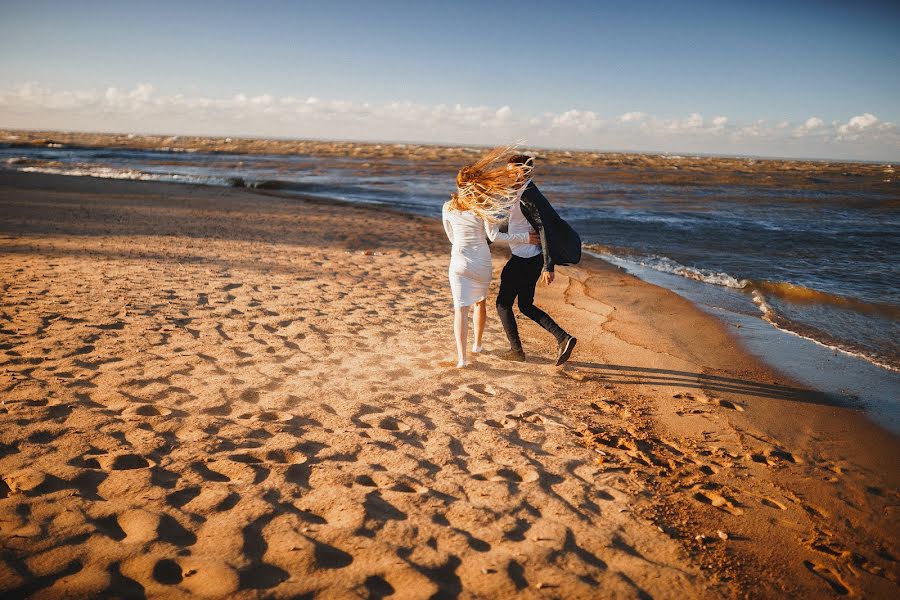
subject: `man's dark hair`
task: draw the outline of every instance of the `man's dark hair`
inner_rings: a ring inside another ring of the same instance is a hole
[[[507,161],[508,164],[519,165],[523,165],[534,166],[534,157],[522,154],[517,154],[509,157]]]

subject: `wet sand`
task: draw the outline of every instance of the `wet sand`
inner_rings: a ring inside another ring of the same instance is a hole
[[[851,411],[788,381],[747,355],[722,324],[671,292],[646,284],[596,259],[560,269],[554,286],[539,289],[537,303],[580,339],[570,364],[554,368],[552,339],[534,324],[520,321],[529,363],[508,363],[494,355],[506,344],[496,316],[490,312],[484,354],[466,371],[446,367],[453,354],[451,302],[446,277],[449,246],[437,221],[351,206],[233,189],[0,172],[0,390],[0,592],[15,597],[299,597],[428,597],[639,598],[895,596],[898,590],[898,440]],[[506,258],[495,249],[495,276]]]

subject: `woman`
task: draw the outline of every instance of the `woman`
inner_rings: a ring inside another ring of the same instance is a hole
[[[491,166],[508,152],[509,148],[498,148],[488,153],[477,162],[460,170],[456,177],[457,191],[443,207],[442,216],[445,231],[452,244],[449,278],[455,309],[454,328],[458,357],[457,368],[467,367],[468,312],[474,304],[473,320],[474,328],[473,353],[481,353],[486,314],[485,302],[492,273],[491,256],[487,241],[528,241],[528,233],[513,236],[499,231],[499,221],[508,214],[509,208],[515,201],[518,182],[522,174],[503,165]]]

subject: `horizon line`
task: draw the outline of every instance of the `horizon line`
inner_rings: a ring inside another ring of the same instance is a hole
[[[7,128],[0,125],[0,132],[6,134],[19,132],[35,133],[91,134],[96,135],[158,137],[188,137],[202,139],[230,138],[244,140],[259,140],[336,143],[411,145],[451,148],[475,147],[480,148],[491,148],[499,144],[430,142],[398,139],[378,139],[272,136],[258,136],[242,134],[222,134],[218,135],[183,133],[153,133],[134,131],[116,131],[83,129]],[[887,159],[859,159],[795,156],[736,154],[688,151],[626,150],[531,145],[524,143],[520,145],[529,150],[540,150],[554,152],[565,152],[659,156],[679,156],[703,158],[720,158],[789,161],[800,161],[838,164],[842,163],[857,164],[877,164],[884,163],[890,166],[900,162],[900,156],[897,160]]]

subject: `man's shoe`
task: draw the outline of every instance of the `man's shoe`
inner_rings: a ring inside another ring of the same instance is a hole
[[[499,357],[504,360],[514,361],[521,362],[526,362],[526,357],[524,351],[515,349],[509,349],[499,354]]]
[[[559,366],[565,363],[569,358],[575,346],[577,339],[572,336],[567,336],[563,341],[559,343],[558,350],[558,357],[556,362],[556,366]]]

